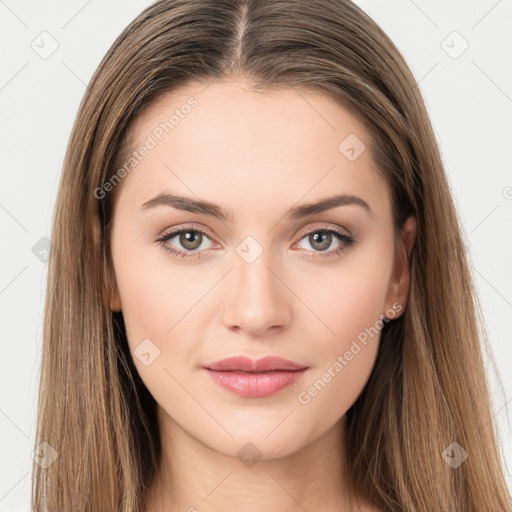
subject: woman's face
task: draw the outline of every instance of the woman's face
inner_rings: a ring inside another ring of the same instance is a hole
[[[340,105],[319,93],[298,93],[292,89],[251,93],[244,82],[216,82],[207,87],[191,84],[161,98],[141,115],[133,126],[132,154],[128,155],[114,211],[112,255],[117,286],[111,308],[123,312],[130,349],[139,374],[158,404],[161,423],[170,432],[179,430],[217,451],[234,456],[245,446],[269,459],[289,454],[312,442],[337,424],[365,387],[376,357],[384,315],[396,319],[403,310],[408,284],[407,266],[394,250],[390,191],[371,164],[368,136],[362,125]],[[239,355],[255,361],[268,356],[284,358],[305,369],[292,371],[280,365],[255,373],[235,362],[227,371],[207,370],[214,362]],[[308,206],[339,196],[348,196],[319,207]]]

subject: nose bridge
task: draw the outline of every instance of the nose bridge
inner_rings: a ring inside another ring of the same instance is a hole
[[[224,321],[227,326],[237,326],[245,330],[258,332],[260,333],[271,327],[282,325],[288,322],[290,312],[285,287],[281,281],[275,274],[279,275],[279,262],[274,258],[271,250],[264,247],[252,237],[247,237],[236,247],[236,254],[233,254],[233,270],[230,274],[229,292],[224,305]]]

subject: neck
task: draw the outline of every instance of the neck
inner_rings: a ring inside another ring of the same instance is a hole
[[[252,445],[246,445],[244,455],[236,457],[215,450],[192,437],[159,408],[158,412],[162,449],[161,464],[149,488],[145,512],[172,512],[176,511],[211,512],[230,510],[253,512],[264,510],[278,510],[282,512],[305,510],[312,512],[366,510],[352,505],[348,495],[344,459],[344,417],[330,429],[298,450],[283,457],[268,459]]]

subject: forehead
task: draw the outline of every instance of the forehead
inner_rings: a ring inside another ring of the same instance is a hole
[[[370,140],[363,124],[340,103],[318,91],[283,87],[255,91],[246,82],[225,81],[206,84],[192,83],[165,94],[138,115],[130,128],[130,148],[127,156],[146,145],[150,148],[124,180],[123,186],[132,199],[139,204],[166,189],[192,194],[205,199],[237,201],[252,197],[265,201],[289,199],[287,203],[338,192],[369,196],[382,193],[383,182],[376,171],[368,149]]]
[[[235,137],[234,143],[239,140],[257,137],[254,141],[265,142],[279,135],[279,139],[299,134],[299,132],[326,131],[339,132],[350,128],[362,138],[369,137],[363,125],[355,114],[337,101],[318,90],[310,89],[300,89],[279,85],[264,89],[256,89],[247,83],[239,80],[222,80],[206,84],[190,83],[162,95],[148,107],[134,120],[130,131],[132,141],[156,129],[159,122],[171,121],[172,129],[176,134],[178,125],[182,125],[181,131],[187,131],[187,126],[193,125],[194,129],[201,128],[196,134],[197,138],[205,131],[218,132],[220,136],[227,134]]]

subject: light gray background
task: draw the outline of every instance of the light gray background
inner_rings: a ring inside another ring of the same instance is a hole
[[[0,71],[0,159],[1,163],[0,214],[2,245],[0,272],[1,350],[0,365],[0,512],[28,511],[30,503],[30,467],[35,429],[36,396],[39,373],[43,310],[47,266],[31,249],[44,237],[50,237],[52,215],[65,149],[77,108],[91,75],[118,34],[150,2],[142,0],[118,1],[81,0],[53,1],[0,0],[0,37],[2,56]],[[494,408],[507,462],[509,485],[512,468],[512,444],[509,417],[512,407],[512,338],[509,327],[512,316],[512,29],[512,0],[429,0],[356,0],[357,4],[379,23],[403,53],[418,81],[431,115],[457,205],[461,215],[491,341],[504,386],[502,390],[493,380]],[[44,56],[58,43],[55,53]]]

